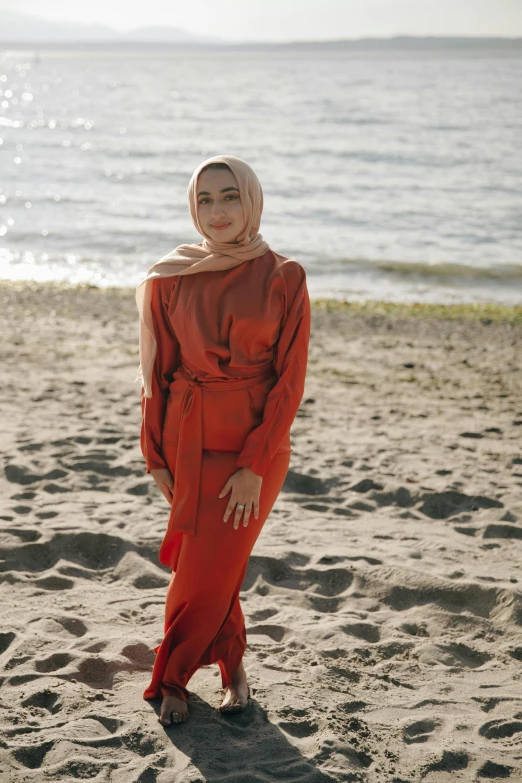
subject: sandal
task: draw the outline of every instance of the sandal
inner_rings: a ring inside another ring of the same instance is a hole
[[[218,711],[222,714],[236,714],[245,711],[248,705],[248,702],[251,698],[250,687],[248,684],[247,689],[247,701],[244,705],[241,702],[230,705],[223,707],[218,707]]]

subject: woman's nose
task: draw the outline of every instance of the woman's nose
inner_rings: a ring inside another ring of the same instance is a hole
[[[223,217],[221,216],[225,215],[225,210],[222,204],[214,202],[212,209],[212,211],[211,218],[214,219],[218,217]]]

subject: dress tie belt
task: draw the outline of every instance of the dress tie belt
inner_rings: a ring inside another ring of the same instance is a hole
[[[259,383],[274,375],[273,363],[270,361],[264,370],[248,377],[239,377],[231,379],[225,379],[217,377],[198,378],[187,366],[181,363],[175,375],[176,382],[184,382],[186,386],[182,399],[176,462],[176,471],[173,496],[168,525],[168,532],[175,530],[191,535],[195,535],[199,499],[203,442],[203,407],[202,390],[216,392],[246,389]]]

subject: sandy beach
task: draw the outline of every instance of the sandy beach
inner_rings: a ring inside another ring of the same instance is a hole
[[[292,460],[286,483],[254,549],[241,594],[249,641],[244,661],[253,697],[245,714],[225,717],[217,713],[221,692],[218,666],[201,668],[190,682],[189,721],[165,730],[158,722],[159,704],[141,698],[162,633],[164,598],[169,575],[156,558],[168,516],[168,505],[145,471],[139,444],[140,420],[136,310],[133,290],[3,281],[0,285],[2,430],[0,618],[1,692],[0,780],[12,783],[89,780],[99,783],[320,783],[328,781],[371,783],[438,783],[503,779],[522,782],[522,307],[362,305],[315,301],[306,391],[292,429]]]

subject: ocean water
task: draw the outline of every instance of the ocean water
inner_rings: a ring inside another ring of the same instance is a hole
[[[182,242],[200,242],[187,210],[186,187],[193,169],[205,158],[222,152],[242,156],[254,167],[264,187],[265,203],[261,231],[275,251],[298,259],[306,269],[311,295],[349,299],[385,299],[391,301],[522,303],[522,58],[465,54],[353,54],[323,50],[300,52],[268,49],[237,53],[231,50],[155,52],[139,50],[47,51],[0,51],[0,278],[65,280],[103,285],[136,285],[153,263]]]

